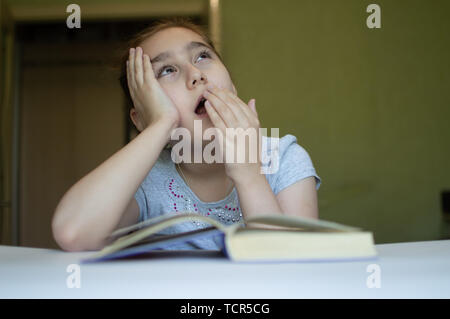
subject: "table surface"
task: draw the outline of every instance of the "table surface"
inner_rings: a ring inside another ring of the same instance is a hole
[[[0,246],[0,298],[189,298],[208,299],[225,298],[245,299],[344,298],[450,298],[450,240],[440,240],[376,245],[379,256],[376,260],[363,261],[314,262],[254,263],[237,263],[229,260],[214,251],[153,251],[144,257],[87,264],[82,264],[80,260],[96,252],[64,252],[60,250],[6,246]],[[79,265],[79,288],[68,288],[77,272],[67,267],[73,264]],[[378,279],[379,287],[371,285],[369,278]]]

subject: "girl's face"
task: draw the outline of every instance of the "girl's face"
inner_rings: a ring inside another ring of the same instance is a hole
[[[196,107],[200,98],[205,90],[208,84],[213,84],[217,86],[221,86],[237,94],[236,88],[233,84],[228,71],[219,58],[209,46],[198,34],[188,29],[179,27],[173,27],[158,32],[141,43],[144,53],[148,54],[151,60],[163,53],[169,54],[166,58],[160,61],[152,63],[153,70],[156,78],[164,91],[173,102],[180,115],[180,126],[188,129],[191,133],[191,138],[193,138],[194,120],[202,120],[202,130],[214,126],[208,116],[199,118],[195,112]]]

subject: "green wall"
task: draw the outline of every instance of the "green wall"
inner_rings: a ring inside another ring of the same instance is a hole
[[[256,105],[263,128],[280,128],[280,135],[293,134],[308,152],[323,183],[318,192],[320,218],[359,226],[374,232],[376,243],[431,240],[445,238],[448,227],[442,220],[439,192],[450,189],[450,152],[449,148],[450,90],[449,72],[450,68],[450,1],[409,1],[311,0],[247,1],[226,0],[221,2],[223,33],[222,49],[224,58],[242,99],[247,102],[251,98],[256,98]],[[381,6],[381,29],[370,29],[365,25],[368,14],[365,7],[375,2]]]

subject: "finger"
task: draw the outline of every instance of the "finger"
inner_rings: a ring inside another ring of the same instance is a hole
[[[236,102],[241,108],[248,118],[249,122],[253,124],[254,125],[258,125],[258,127],[260,122],[259,120],[258,113],[257,115],[255,104],[256,100],[255,99],[251,99],[248,104],[246,104],[236,95],[232,92],[230,91],[229,93],[232,98],[236,100]]]
[[[248,105],[252,110],[255,114],[256,115],[257,115],[256,106],[256,101],[255,99],[251,99],[248,104]]]
[[[205,108],[212,123],[214,127],[214,131],[218,133],[213,133],[216,135],[215,139],[219,139],[220,141],[224,141],[225,139],[226,130],[226,126],[219,114],[217,112],[207,100],[205,103]],[[221,149],[217,150],[216,150],[216,155],[220,155],[217,152],[218,151],[219,151],[221,155],[219,156],[223,156],[224,154],[222,147],[226,146],[222,144],[219,148]]]
[[[215,109],[210,103],[208,100],[205,103],[205,108],[211,120],[215,127],[219,128],[222,132],[224,135],[226,132],[226,125],[221,117]]]
[[[243,102],[238,96],[233,93],[233,92],[230,91],[228,92],[231,98],[236,102],[238,106],[240,106],[241,111],[244,113],[248,120],[251,120],[255,118],[255,115],[249,104],[248,105]]]
[[[129,69],[130,73],[131,85],[133,85],[134,86],[136,84],[135,79],[134,68],[135,54],[135,50],[134,48],[130,48],[129,61]]]
[[[236,105],[237,101],[231,97],[226,89],[215,87],[208,87],[208,90],[219,98],[230,109],[237,121],[238,127],[241,127],[246,126],[247,122],[248,124],[248,119],[246,115],[242,110],[242,108],[238,105]]]
[[[226,104],[218,97],[212,93],[207,91],[204,92],[204,97],[208,100],[215,110],[217,112],[224,122],[226,126],[231,128],[238,124],[238,121],[234,114]]]
[[[150,60],[149,56],[146,54],[144,54],[144,63],[143,61],[144,69],[144,81],[148,83],[150,83],[155,80],[156,80],[153,70]]]
[[[127,81],[128,88],[131,96],[132,98],[133,96],[133,90],[131,89],[132,87],[131,82],[132,84],[131,74],[129,64],[130,63],[127,59],[126,64]]]
[[[141,47],[137,47],[136,49],[135,64],[135,79],[137,84],[142,85],[144,80],[143,77],[142,58],[142,49]]]

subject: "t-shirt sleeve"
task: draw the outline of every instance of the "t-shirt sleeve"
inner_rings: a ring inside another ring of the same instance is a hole
[[[314,176],[316,181],[316,190],[318,190],[321,184],[321,179],[316,172],[311,159],[307,151],[296,142],[296,137],[292,135],[286,135],[284,142],[286,144],[282,146],[280,141],[280,146],[281,159],[279,169],[275,176],[274,187],[273,191],[275,195],[285,188],[302,179],[312,176]],[[284,147],[284,152],[281,151]]]
[[[136,200],[138,204],[139,208],[139,222],[141,222],[145,220],[148,216],[147,217],[148,209],[147,200],[144,192],[142,186],[139,186],[136,193],[135,193],[134,197]]]

